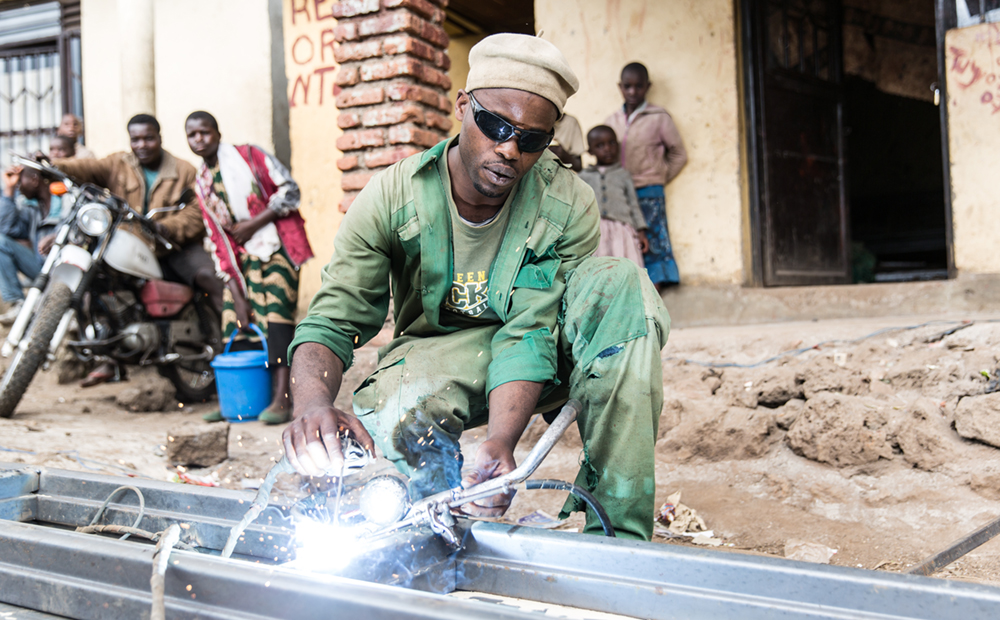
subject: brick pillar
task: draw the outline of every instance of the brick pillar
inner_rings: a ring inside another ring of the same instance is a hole
[[[451,62],[446,52],[449,40],[443,28],[445,0],[341,0],[331,9],[338,22],[334,35],[338,45],[335,57],[340,66],[335,88],[338,124],[345,132],[335,145],[344,155],[336,164],[344,173],[342,180],[344,197],[339,209],[346,211],[357,194],[374,174],[399,160],[433,146],[446,137],[452,125],[448,95],[451,83],[447,73]]]

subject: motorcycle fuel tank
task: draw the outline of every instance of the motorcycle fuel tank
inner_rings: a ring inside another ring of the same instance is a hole
[[[145,279],[162,279],[163,275],[157,258],[144,241],[126,230],[120,228],[113,233],[104,256],[105,262],[111,267],[123,273]]]

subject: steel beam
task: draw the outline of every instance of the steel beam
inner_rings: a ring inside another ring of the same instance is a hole
[[[877,618],[992,620],[1000,617],[1000,589],[989,586],[794,561],[720,551],[578,535],[490,523],[477,523],[459,562],[458,588],[652,619],[738,618],[745,620],[780,618],[800,619]]]
[[[74,527],[87,525],[105,499],[117,488],[124,485],[136,486],[143,493],[145,504],[144,518],[137,527],[154,532],[162,531],[172,523],[183,523],[182,540],[195,546],[217,551],[223,547],[233,523],[242,517],[254,496],[253,492],[231,490],[52,469],[44,469],[39,477],[36,521]],[[291,556],[288,551],[291,533],[287,507],[270,505],[248,529],[236,548],[237,555],[268,562],[289,560]],[[132,525],[138,513],[139,504],[137,496],[131,492],[123,492],[110,504],[101,520],[103,524]]]
[[[472,618],[497,618],[501,620],[536,620],[538,615],[476,601],[464,601],[418,591],[332,576],[299,573],[282,568],[183,551],[174,551],[170,557],[165,584],[167,617],[200,620],[256,620],[293,617],[297,620],[327,620],[332,617],[351,617],[376,620],[408,618],[424,620],[468,620]],[[148,617],[151,606],[150,584],[153,547],[23,523],[0,523],[0,602],[82,620],[131,620]]]
[[[907,573],[928,576],[950,564],[999,535],[1000,535],[1000,517],[990,522],[958,540],[945,549],[924,560],[910,569]]]
[[[708,550],[546,531],[494,523],[459,521],[465,546],[455,553],[427,530],[409,530],[368,550],[334,575],[322,575],[274,565],[274,545],[290,547],[290,533],[276,526],[252,526],[241,547],[242,559],[223,559],[211,554],[223,546],[229,528],[241,517],[253,494],[58,470],[22,471],[0,465],[0,517],[0,553],[0,602],[73,618],[144,618],[150,607],[151,544],[133,540],[125,541],[65,530],[89,523],[101,502],[117,487],[128,484],[140,488],[147,504],[140,528],[158,532],[173,522],[188,525],[183,538],[204,553],[174,551],[166,575],[168,617],[231,619],[296,616],[300,620],[354,614],[361,618],[527,618],[536,616],[478,601],[462,601],[439,594],[464,590],[644,618],[694,620],[719,617],[812,619],[925,619],[951,617],[973,620],[1000,618],[1000,590],[989,586]],[[139,507],[134,493],[119,495],[101,522],[132,525]],[[286,518],[287,509],[271,505],[272,522]]]
[[[435,593],[449,593],[457,589],[456,576],[456,562],[461,552],[452,549],[428,528],[414,528],[374,543],[365,553],[354,558],[343,567],[323,572],[336,576],[393,586],[398,586]],[[462,528],[459,533],[467,533]],[[293,561],[289,566],[296,566]]]
[[[23,608],[0,603],[0,618],[7,620],[63,620],[64,617],[57,616]]]
[[[0,468],[0,520],[29,521],[36,519],[37,511],[37,498],[35,494],[38,489],[39,476],[37,471],[33,469],[16,469]]]
[[[0,499],[0,521],[8,520],[26,522],[36,520],[38,510],[37,508],[38,504],[37,497],[33,495],[27,495],[4,499]]]
[[[38,471],[33,469],[0,469],[0,498],[7,498],[27,494],[38,492],[39,478]]]

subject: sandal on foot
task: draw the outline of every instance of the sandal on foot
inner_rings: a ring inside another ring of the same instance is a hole
[[[220,422],[224,420],[220,410],[215,410],[210,412],[203,415],[202,420],[209,423]]]
[[[282,424],[288,422],[290,418],[289,412],[287,410],[283,411],[279,410],[277,411],[269,409],[266,409],[258,415],[258,420],[261,422],[268,425]]]
[[[80,387],[83,388],[91,387],[108,381],[114,378],[117,374],[113,371],[96,370],[86,375],[88,376],[79,383]]]

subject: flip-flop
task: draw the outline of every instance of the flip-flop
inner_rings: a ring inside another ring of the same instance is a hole
[[[266,409],[260,413],[257,420],[268,425],[273,425],[286,423],[290,420],[291,416],[289,411],[273,411],[269,409]]]
[[[202,420],[209,423],[220,422],[224,420],[220,410],[215,410],[210,412],[203,415]]]
[[[79,384],[81,388],[91,387],[108,381],[115,377],[114,371],[106,372],[92,371],[94,372],[89,373],[86,378],[82,380]]]

